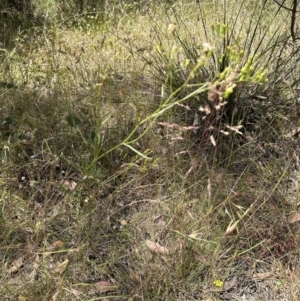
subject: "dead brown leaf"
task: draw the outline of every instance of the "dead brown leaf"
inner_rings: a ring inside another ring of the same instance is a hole
[[[158,124],[163,127],[174,129],[175,129],[182,131],[186,131],[197,130],[200,128],[197,126],[181,126],[177,124],[173,123],[172,124],[165,122],[159,122]]]
[[[121,221],[120,219],[120,223],[122,226],[126,226],[128,224],[126,220],[124,219],[122,219]]]
[[[60,291],[56,291],[52,297],[52,301],[57,301],[58,299],[57,300],[59,293],[60,295]]]
[[[78,298],[80,297],[81,294],[82,296],[82,292],[79,291],[75,289],[71,288],[71,292]]]
[[[23,265],[23,257],[21,257],[17,259],[12,262],[11,266],[8,271],[8,273],[11,273],[9,274],[17,272]]]
[[[257,279],[261,280],[274,276],[274,272],[272,271],[269,272],[259,273],[257,273],[253,274],[253,279]]]
[[[91,288],[89,292],[90,293],[92,294],[103,293],[116,290],[117,288],[117,286],[110,283],[111,282],[105,281],[100,281],[96,283],[91,287]]]
[[[238,223],[237,222],[233,223],[233,220],[231,220],[226,230],[225,235],[228,235],[235,231],[237,227]]]
[[[34,261],[33,265],[33,269],[29,275],[29,278],[33,280],[36,277],[38,269],[40,265],[41,260],[40,259],[39,255],[36,255],[35,261]]]
[[[62,186],[67,189],[71,190],[71,191],[75,189],[77,185],[77,183],[73,181],[67,180],[62,180],[58,182],[60,186]]]
[[[211,197],[211,181],[209,177],[208,179],[207,190],[207,194],[209,200]]]
[[[213,146],[216,146],[217,145],[215,140],[213,136],[211,134],[210,139],[210,140]]]
[[[241,125],[236,126],[232,126],[226,125],[227,128],[237,133],[238,134],[243,135],[243,133],[239,131],[242,127],[243,129],[243,126]]]
[[[300,213],[293,213],[289,215],[287,219],[287,220],[289,224],[294,223],[298,221],[300,221]]]
[[[223,169],[220,173],[215,176],[215,182],[218,184],[222,183],[224,179],[224,176],[225,172]]]
[[[146,240],[146,244],[149,249],[154,253],[165,255],[169,255],[169,253],[170,253],[168,249],[162,246],[161,245],[150,240]]]
[[[62,274],[68,267],[70,263],[70,261],[71,260],[67,259],[66,260],[59,264],[50,271],[54,274]]]
[[[62,248],[64,244],[63,242],[58,240],[59,241],[56,241],[48,246],[47,249],[48,252],[53,251],[53,250]]]
[[[190,210],[186,210],[186,211],[190,218],[194,220],[195,218],[193,214]]]

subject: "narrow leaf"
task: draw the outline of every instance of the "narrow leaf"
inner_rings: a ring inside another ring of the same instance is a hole
[[[12,117],[6,117],[3,121],[2,123],[6,125],[12,125],[16,123],[15,119]]]
[[[17,88],[17,86],[11,83],[4,82],[0,82],[0,89],[3,88],[4,89],[8,89]]]
[[[66,119],[66,120],[70,126],[77,128],[81,127],[82,123],[80,119],[74,115],[69,115]]]
[[[143,158],[146,159],[151,159],[151,158],[146,156],[128,144],[124,143],[122,144],[127,147]]]

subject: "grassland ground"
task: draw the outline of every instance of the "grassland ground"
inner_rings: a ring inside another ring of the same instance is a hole
[[[0,299],[25,301],[112,300],[300,300],[299,282],[299,133],[300,69],[299,40],[293,41],[289,37],[289,13],[272,1],[260,2],[244,1],[205,2],[180,1],[163,5],[156,3],[138,9],[120,1],[102,20],[96,10],[67,18],[62,15],[41,25],[7,33],[0,49],[0,119],[1,123],[0,218]]]

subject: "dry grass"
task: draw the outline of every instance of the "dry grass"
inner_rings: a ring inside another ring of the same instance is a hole
[[[222,52],[222,42],[210,30],[205,33],[202,20],[213,23],[222,22],[223,7],[214,2],[204,3],[201,8],[202,16],[199,21],[199,6],[193,2],[187,4],[174,4],[173,12],[154,4],[145,15],[129,13],[116,22],[114,18],[101,25],[95,18],[84,28],[63,24],[56,24],[15,37],[13,50],[1,50],[0,83],[14,83],[15,88],[0,87],[1,111],[1,127],[0,220],[1,300],[235,300],[243,300],[239,291],[257,287],[252,300],[298,300],[300,295],[298,260],[299,253],[298,198],[298,152],[293,120],[297,118],[297,84],[300,80],[292,45],[286,46],[284,54],[278,41],[278,50],[286,69],[274,59],[266,59],[269,38],[265,37],[259,49],[260,33],[250,42],[249,56],[255,55],[254,65],[257,70],[268,62],[269,84],[249,83],[243,94],[255,94],[258,90],[270,100],[259,105],[254,100],[252,127],[245,123],[243,135],[231,134],[218,139],[215,148],[208,139],[183,129],[193,124],[194,112],[186,109],[189,104],[199,107],[206,93],[198,94],[201,99],[188,97],[194,88],[179,77],[179,90],[173,91],[169,68],[177,64],[184,68],[186,53],[173,35],[174,29],[187,46],[189,38],[200,50],[204,41]],[[250,20],[246,18],[253,7],[252,1],[245,1],[244,9],[237,22],[236,32],[240,32],[238,45],[248,45],[246,33]],[[274,33],[283,38],[275,23],[284,31],[287,26],[285,12],[280,12],[273,21],[270,9],[270,16],[266,16],[260,32],[272,22],[268,32],[270,38]],[[211,72],[206,80],[214,83],[220,75],[208,56],[205,72]],[[277,73],[286,75],[280,83],[275,78]],[[235,46],[230,63],[236,64]],[[228,13],[234,13],[235,4],[228,7]],[[215,14],[212,19],[205,19],[213,10]]]

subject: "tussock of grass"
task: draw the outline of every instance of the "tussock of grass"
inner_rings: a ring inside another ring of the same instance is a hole
[[[298,192],[297,103],[299,96],[299,48],[286,35],[287,14],[274,3],[258,4],[245,0],[240,3],[175,3],[134,6],[119,5],[107,13],[104,20],[94,11],[70,18],[55,13],[43,27],[28,28],[14,37],[1,50],[0,94],[1,146],[0,248],[1,272],[0,296],[5,300],[231,300],[242,298],[237,287],[256,287],[252,294],[256,300],[293,300],[299,298],[298,243],[298,222],[293,222],[287,217],[298,212]],[[122,18],[116,18],[117,10],[123,11]]]

